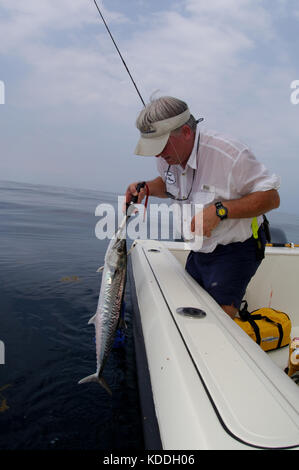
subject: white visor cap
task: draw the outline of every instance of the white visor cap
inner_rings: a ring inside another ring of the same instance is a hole
[[[188,108],[187,110],[180,114],[176,116],[163,120],[154,122],[150,126],[149,130],[146,132],[140,132],[140,138],[137,144],[135,151],[135,155],[148,156],[155,156],[160,154],[166,145],[168,139],[171,132],[176,129],[185,124],[189,119],[191,114]]]

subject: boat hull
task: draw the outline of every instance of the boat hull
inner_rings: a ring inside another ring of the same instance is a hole
[[[184,260],[187,255],[182,243],[172,243],[152,241],[137,241],[132,252],[131,283],[134,292],[135,340],[137,346],[137,364],[141,395],[147,373],[146,396],[152,395],[151,412],[144,408],[144,396],[142,406],[145,411],[147,427],[146,435],[155,435],[158,440],[153,443],[145,438],[147,449],[160,445],[164,449],[201,449],[296,448],[299,444],[299,403],[298,388],[286,375],[281,368],[230,319],[215,302],[184,270]],[[176,312],[179,307],[190,307],[199,308],[207,314],[200,318],[185,317]]]

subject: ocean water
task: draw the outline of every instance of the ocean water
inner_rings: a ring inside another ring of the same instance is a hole
[[[57,449],[70,450],[144,450],[142,434],[142,416],[139,405],[132,326],[132,312],[129,283],[127,283],[125,301],[125,316],[127,327],[125,348],[112,350],[105,368],[104,375],[113,392],[112,397],[96,383],[77,385],[78,380],[94,372],[96,367],[94,327],[86,323],[96,310],[101,279],[101,275],[95,271],[102,265],[109,240],[99,240],[95,235],[95,226],[98,219],[94,216],[96,206],[101,203],[117,204],[117,195],[109,193],[7,182],[0,182],[0,340],[5,344],[5,364],[0,366],[0,449],[23,450]],[[288,241],[299,243],[299,217],[280,213],[276,211],[269,215],[271,225],[284,229]]]
[[[7,182],[0,182],[0,340],[5,344],[5,365],[0,365],[0,449],[64,449],[69,450],[144,449],[135,364],[129,284],[126,289],[126,307],[125,316],[127,327],[125,347],[113,350],[109,356],[104,375],[113,392],[112,397],[96,383],[77,385],[78,380],[96,371],[94,327],[87,324],[89,318],[95,313],[100,289],[101,275],[95,271],[102,265],[109,240],[98,240],[95,235],[96,218],[93,211],[100,202],[116,205],[117,196],[109,193],[68,189]]]

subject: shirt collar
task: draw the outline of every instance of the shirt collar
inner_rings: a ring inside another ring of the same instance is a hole
[[[197,169],[197,151],[199,147],[198,142],[200,131],[199,126],[197,126],[195,137],[194,144],[192,151],[186,165],[195,170]]]

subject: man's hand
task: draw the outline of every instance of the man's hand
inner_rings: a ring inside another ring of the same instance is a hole
[[[165,198],[169,197],[165,194],[166,188],[165,184],[162,178],[160,176],[152,180],[147,182],[147,186],[149,190],[149,195],[161,198]],[[125,194],[125,202],[123,208],[124,213],[125,211],[125,204],[131,201],[132,197],[137,195],[137,186],[138,182],[132,182],[128,187]],[[136,204],[140,204],[146,195],[146,187],[140,189],[138,196],[138,200]]]
[[[136,204],[140,204],[145,196],[146,195],[146,191],[145,187],[140,189],[139,194],[137,191],[137,186],[139,182],[133,182],[135,183],[131,183],[128,187],[125,194],[125,202],[127,203],[131,202],[132,197],[138,195],[138,199],[136,203]]]
[[[217,215],[215,206],[214,205],[204,208],[202,212],[198,213],[192,218],[191,225],[191,232],[195,232],[196,235],[200,235],[204,236],[209,237],[211,236],[211,232],[217,227],[221,220]]]
[[[138,199],[136,203],[134,204],[141,204],[142,201],[146,195],[146,191],[145,187],[140,189],[139,194],[137,191],[137,186],[139,182],[134,182],[129,185],[126,191],[125,196],[125,201],[123,205],[123,213],[126,213],[126,203],[130,203],[132,199],[133,196],[137,196],[138,194]],[[137,209],[136,211],[133,212],[137,212]]]

